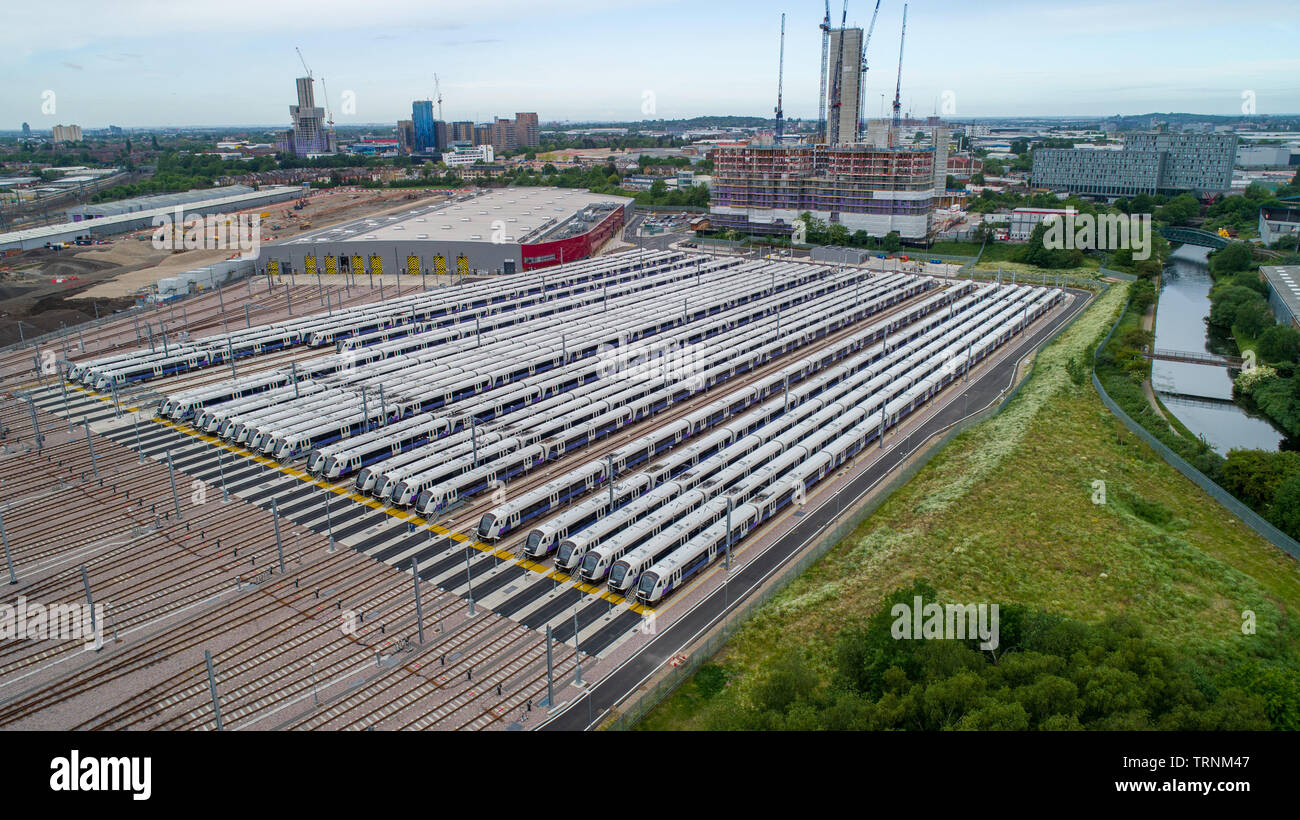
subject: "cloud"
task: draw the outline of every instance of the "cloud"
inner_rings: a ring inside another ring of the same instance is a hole
[[[62,65],[68,68],[80,71],[84,70],[83,66],[67,61],[63,61]]]

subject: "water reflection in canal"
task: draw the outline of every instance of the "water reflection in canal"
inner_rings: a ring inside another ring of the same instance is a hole
[[[1265,419],[1251,415],[1231,401],[1232,381],[1227,368],[1154,359],[1152,369],[1152,385],[1168,409],[1191,431],[1206,440],[1215,451],[1225,456],[1230,449],[1254,449],[1277,450],[1284,436]],[[1164,270],[1155,323],[1155,347],[1159,349],[1199,352],[1236,353],[1208,336],[1206,320],[1210,310],[1209,291],[1212,283],[1206,262],[1208,249],[1184,245],[1172,254]]]

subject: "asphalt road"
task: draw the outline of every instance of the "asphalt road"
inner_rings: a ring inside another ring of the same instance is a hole
[[[979,410],[995,400],[1010,386],[1021,359],[1073,319],[1092,301],[1093,293],[1082,290],[1068,290],[1079,299],[1066,311],[1031,333],[1032,347],[1022,347],[1019,356],[1005,358],[974,381],[965,391],[965,400],[954,400],[901,441],[893,440],[885,456],[865,470],[833,497],[807,513],[793,529],[764,552],[734,570],[726,591],[722,586],[703,599],[651,640],[642,650],[538,727],[544,730],[581,731],[599,723],[605,713],[641,685],[666,662],[730,612],[742,605],[772,574],[814,542],[823,529],[832,526],[847,506],[852,509],[863,494],[889,475],[924,442],[965,417],[971,408]]]

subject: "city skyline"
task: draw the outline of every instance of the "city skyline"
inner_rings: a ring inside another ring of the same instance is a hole
[[[823,6],[815,3],[718,3],[703,7],[674,0],[635,0],[612,7],[584,0],[562,0],[543,9],[505,0],[462,6],[427,6],[401,0],[381,6],[372,17],[405,21],[401,29],[350,14],[351,6],[322,0],[304,20],[302,8],[266,8],[237,0],[226,17],[195,16],[182,7],[150,2],[119,8],[79,2],[59,3],[78,24],[49,42],[20,43],[0,57],[0,67],[11,80],[0,91],[6,129],[28,122],[36,131],[72,121],[86,127],[285,127],[295,79],[304,73],[293,47],[300,45],[315,78],[326,77],[329,108],[337,127],[395,122],[408,117],[412,100],[433,98],[433,74],[440,76],[445,121],[488,122],[519,110],[539,111],[544,122],[632,121],[730,115],[771,117],[775,103],[780,13],[787,12],[784,100],[787,119],[816,119]],[[1176,111],[1223,116],[1245,114],[1247,92],[1258,115],[1300,113],[1300,89],[1286,79],[1300,73],[1300,59],[1284,51],[1298,32],[1295,21],[1252,24],[1273,6],[1248,1],[1224,19],[1220,4],[1160,2],[1135,4],[1063,2],[1047,8],[1023,2],[1004,3],[996,20],[956,2],[911,2],[902,76],[902,110],[920,116],[937,113],[951,119],[982,117],[1094,117]],[[885,0],[869,45],[864,115],[880,117],[893,97],[903,3]],[[37,30],[48,9],[16,8],[7,12],[16,30]],[[873,5],[865,0],[849,5],[848,26],[868,26]]]

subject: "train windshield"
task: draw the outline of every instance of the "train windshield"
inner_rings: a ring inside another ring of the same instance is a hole
[[[649,596],[653,591],[656,585],[658,578],[654,573],[647,573],[642,576],[638,585],[638,593],[643,596]]]
[[[585,573],[590,574],[595,571],[599,562],[599,555],[594,552],[586,554],[581,563],[581,568]]]
[[[537,549],[541,542],[543,537],[542,531],[538,530],[533,530],[528,534],[526,546],[531,551]]]
[[[557,563],[567,564],[574,551],[575,546],[573,542],[569,541],[565,541],[560,547],[556,559]]]
[[[428,489],[420,493],[415,505],[419,509],[423,509],[432,497],[432,494]]]
[[[621,587],[622,583],[627,572],[627,565],[620,563],[615,564],[610,573],[610,586]]]
[[[479,527],[479,532],[480,536],[486,536],[490,534],[492,527],[496,520],[496,516],[489,512],[482,517]]]

